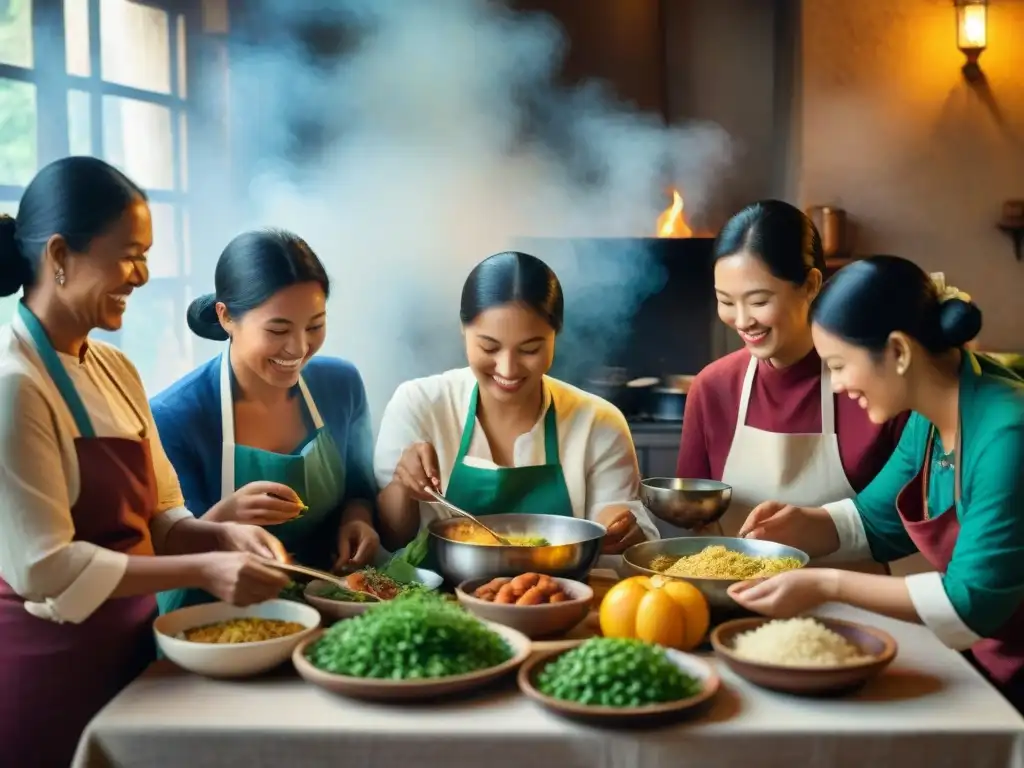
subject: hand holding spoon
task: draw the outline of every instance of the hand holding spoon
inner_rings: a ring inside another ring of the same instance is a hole
[[[507,546],[511,546],[511,542],[494,531],[473,515],[454,505],[432,487],[424,486],[424,492],[433,497],[437,502],[441,504],[454,513],[471,521],[483,529],[488,533],[500,544]]]

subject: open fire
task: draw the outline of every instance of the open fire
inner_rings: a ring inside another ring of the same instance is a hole
[[[656,224],[656,237],[661,238],[691,238],[694,234],[686,219],[684,198],[678,189],[672,189],[672,204],[659,215]]]

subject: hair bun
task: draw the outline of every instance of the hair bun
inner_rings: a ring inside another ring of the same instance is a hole
[[[187,323],[191,331],[199,337],[216,341],[225,341],[230,337],[221,325],[216,312],[216,297],[213,293],[202,295],[191,302],[187,310],[186,317]]]
[[[978,336],[982,326],[982,312],[973,302],[954,297],[943,301],[939,308],[939,321],[944,341],[951,347],[960,348]]]
[[[16,240],[16,223],[14,218],[5,214],[0,214],[0,296],[11,296],[18,292],[31,278],[31,271],[22,256]]]

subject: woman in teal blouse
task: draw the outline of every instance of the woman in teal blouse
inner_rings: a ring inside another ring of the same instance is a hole
[[[761,504],[749,516],[739,535],[791,544],[816,557],[832,556],[841,561],[864,555],[886,563],[920,551],[936,571],[903,578],[818,568],[789,572],[769,579],[735,585],[730,593],[742,606],[767,615],[786,618],[828,602],[843,602],[898,619],[926,624],[948,646],[964,651],[1018,709],[1024,708],[1024,391],[1024,381],[991,361],[963,349],[981,328],[981,314],[968,296],[931,279],[912,262],[887,255],[855,262],[828,281],[813,310],[814,345],[831,370],[833,388],[857,400],[876,424],[907,410],[913,412],[896,451],[879,475],[857,497],[814,508],[800,508],[773,501]]]

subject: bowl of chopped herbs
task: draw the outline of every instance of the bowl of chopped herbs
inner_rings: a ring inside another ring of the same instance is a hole
[[[293,664],[306,681],[332,692],[360,699],[383,701],[419,700],[476,689],[514,671],[531,654],[531,641],[522,634],[504,626],[481,621],[455,603],[429,591],[381,603],[372,610],[337,624],[300,644],[293,653]]]
[[[712,699],[720,687],[720,679],[710,664],[696,656],[634,639],[594,637],[580,642],[571,647],[536,655],[519,669],[518,684],[523,693],[549,710],[566,717],[599,722],[604,725],[621,726],[647,725],[670,721]]]
[[[345,587],[321,580],[313,580],[305,588],[303,595],[307,602],[318,609],[325,618],[336,620],[351,618],[361,614],[369,608],[384,602],[426,591],[436,590],[443,581],[439,575],[431,571],[415,568],[408,573],[387,567],[382,568],[366,567],[345,576]]]

